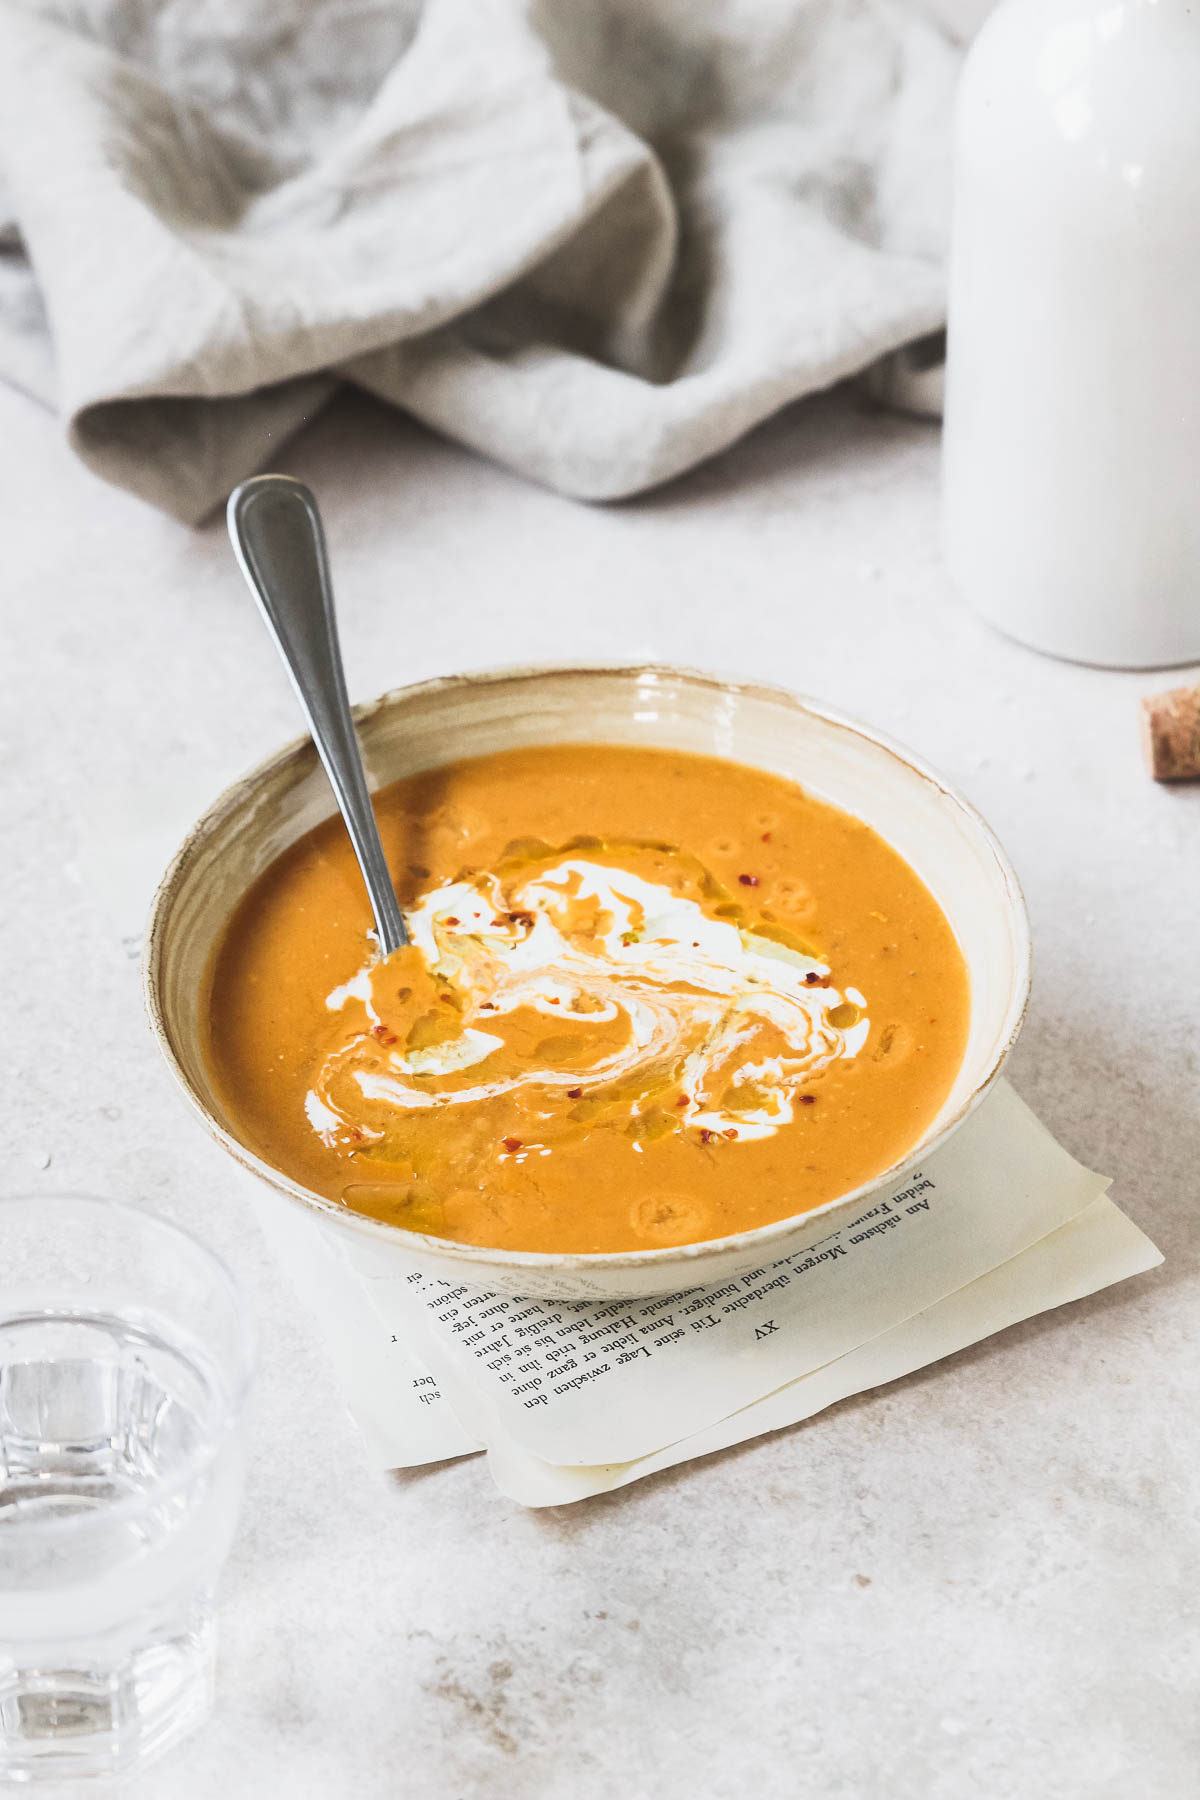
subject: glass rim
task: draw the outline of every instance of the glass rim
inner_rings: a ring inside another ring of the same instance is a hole
[[[135,1223],[165,1232],[214,1273],[231,1298],[236,1326],[236,1365],[228,1393],[224,1397],[219,1429],[193,1449],[177,1468],[143,1492],[127,1495],[99,1509],[71,1515],[4,1520],[0,1508],[0,1542],[8,1533],[42,1536],[86,1536],[89,1531],[106,1530],[112,1521],[139,1514],[186,1489],[204,1473],[241,1419],[253,1378],[257,1347],[257,1332],[242,1285],[222,1257],[185,1226],[130,1201],[74,1190],[59,1190],[0,1193],[0,1217],[9,1206],[66,1203],[124,1215]],[[0,1300],[0,1322],[5,1312]]]

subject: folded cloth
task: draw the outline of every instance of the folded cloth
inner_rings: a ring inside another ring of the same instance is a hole
[[[199,520],[349,380],[526,475],[579,498],[618,499],[663,481],[723,447],[782,404],[841,378],[941,324],[950,100],[959,54],[951,35],[915,0],[286,0],[4,0],[0,16],[0,374],[60,407],[76,450],[93,470],[189,522]]]

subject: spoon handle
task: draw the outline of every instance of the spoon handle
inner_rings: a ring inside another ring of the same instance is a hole
[[[230,496],[227,513],[228,528],[238,562],[287,668],[339,806],[361,870],[375,918],[381,952],[386,956],[409,940],[390,877],[367,787],[345,684],[324,534],[315,497],[305,485],[287,476],[265,473],[240,484]]]

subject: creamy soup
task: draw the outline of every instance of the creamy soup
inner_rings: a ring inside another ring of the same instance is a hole
[[[207,1056],[236,1134],[271,1165],[349,1209],[419,1231],[492,1248],[594,1253],[666,1246],[723,1236],[811,1209],[882,1172],[914,1145],[947,1097],[965,1049],[970,998],[965,964],[947,920],[917,875],[873,829],[783,779],[743,766],[678,752],[566,744],[489,754],[399,782],[375,796],[381,833],[412,941],[386,961],[373,955],[369,907],[339,819],[312,830],[263,873],[232,918],[209,971]]]

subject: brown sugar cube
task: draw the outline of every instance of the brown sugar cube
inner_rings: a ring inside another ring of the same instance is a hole
[[[1156,780],[1169,781],[1200,777],[1200,686],[1178,688],[1142,699],[1142,727],[1143,743],[1150,771]]]

